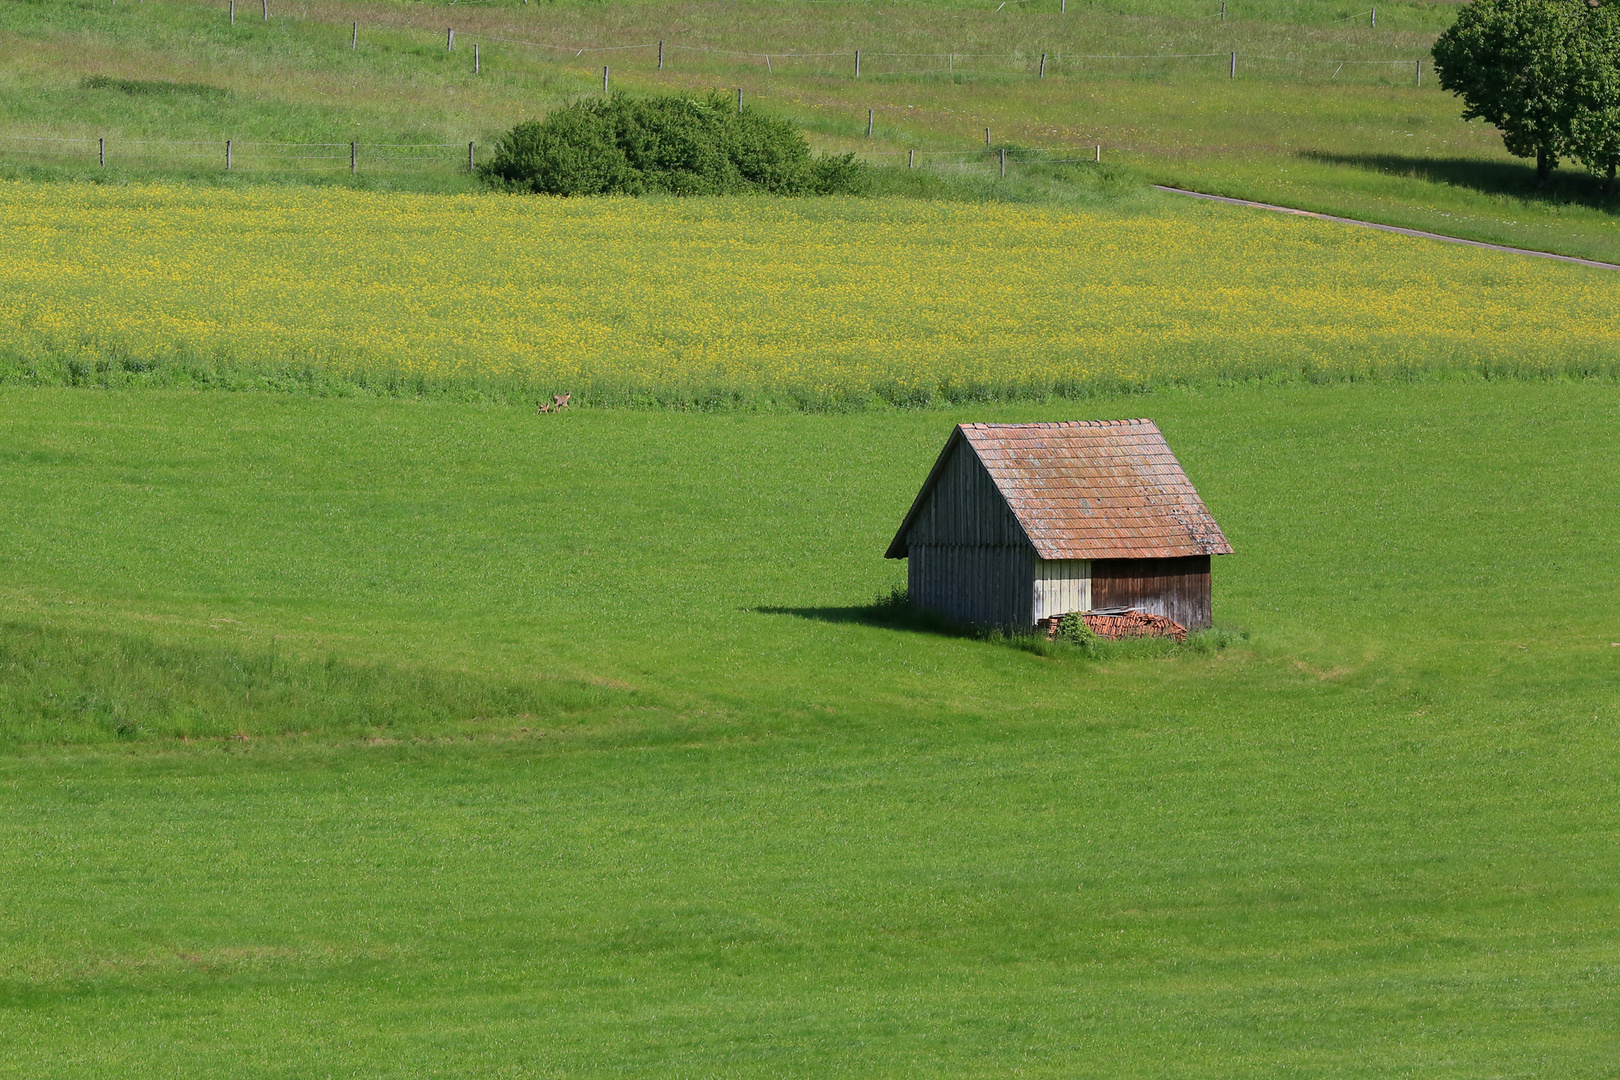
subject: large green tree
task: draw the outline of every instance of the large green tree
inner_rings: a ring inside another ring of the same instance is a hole
[[[1571,151],[1582,32],[1591,10],[1585,0],[1476,0],[1461,10],[1455,23],[1439,37],[1432,50],[1440,85],[1464,98],[1464,119],[1482,119],[1499,128],[1506,149],[1515,156],[1536,158],[1537,187],[1545,187],[1561,156]]]
[[[1570,120],[1570,153],[1595,173],[1605,177],[1605,188],[1612,194],[1620,158],[1620,8],[1613,3],[1593,3],[1589,2],[1589,9],[1576,48]]]

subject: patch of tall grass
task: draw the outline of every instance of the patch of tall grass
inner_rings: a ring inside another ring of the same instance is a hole
[[[584,714],[642,702],[636,692],[567,679],[492,678],[464,671],[360,662],[333,655],[321,660],[284,654],[274,646],[256,649],[170,645],[149,637],[63,628],[13,620],[0,623],[0,747],[33,744],[89,744],[160,738],[209,739],[317,734],[323,737],[403,737],[427,733],[435,736],[567,722]]]

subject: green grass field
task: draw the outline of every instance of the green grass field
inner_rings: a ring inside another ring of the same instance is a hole
[[[1576,168],[1564,169],[1550,194],[1533,193],[1531,168],[1505,154],[1491,129],[1459,121],[1460,104],[1413,68],[1456,9],[1448,3],[1380,5],[1376,29],[1352,5],[1233,2],[1224,22],[1215,3],[1074,5],[1061,16],[1049,2],[976,10],[926,4],[837,6],[763,3],[485,4],[339,2],[275,5],[269,26],[244,2],[233,29],[222,4],[167,0],[120,4],[69,0],[0,9],[0,176],[121,180],[182,178],[207,183],[307,182],[444,191],[468,189],[464,148],[571,97],[600,92],[602,64],[612,67],[615,86],[635,93],[741,86],[750,102],[804,123],[821,149],[859,151],[881,165],[886,190],[915,191],[902,165],[913,150],[944,197],[1048,199],[1052,185],[1019,179],[1036,147],[1048,158],[1104,156],[1136,177],[1522,246],[1620,262],[1614,202]],[[997,147],[1012,148],[1013,182],[1001,185],[983,148],[987,126]],[[580,53],[535,46],[652,46],[669,42],[663,71],[652,48]],[[235,172],[223,176],[224,140],[236,140]],[[97,76],[135,81],[129,88],[85,85]],[[358,174],[348,173],[348,142],[361,143]],[[458,51],[445,50],[446,24],[458,26]],[[484,71],[472,75],[470,49],[480,43]],[[108,165],[96,165],[97,138],[108,138]],[[861,79],[853,79],[853,51],[867,54]],[[1232,51],[1240,53],[1240,78],[1227,78]],[[1034,78],[1043,52],[1050,57],[1048,78]],[[360,48],[348,48],[355,21],[362,25]],[[151,140],[192,140],[187,146],[153,147]],[[874,139],[864,138],[868,108],[874,111]],[[329,143],[321,149],[264,144]]]
[[[1037,408],[818,415],[585,411],[558,417],[451,403],[207,393],[11,390],[1,393],[0,722],[13,745],[0,764],[0,1005],[8,1037],[0,1075],[588,1075],[1611,1076],[1616,1055],[1616,723],[1620,666],[1612,507],[1619,399],[1609,383],[1455,381],[1192,390]],[[1156,418],[1238,551],[1216,565],[1216,619],[1229,647],[1088,660],[873,623],[868,604],[903,572],[880,552],[953,421],[1138,415]]]

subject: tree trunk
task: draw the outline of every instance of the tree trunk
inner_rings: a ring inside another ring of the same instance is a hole
[[[1536,186],[1537,190],[1545,190],[1549,185],[1550,174],[1552,167],[1552,156],[1545,148],[1538,148],[1536,170],[1537,175]]]

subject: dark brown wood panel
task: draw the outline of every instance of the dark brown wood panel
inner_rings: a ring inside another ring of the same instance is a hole
[[[1158,559],[1121,559],[1095,560],[1092,565],[1092,608],[1130,607],[1170,618],[1190,630],[1205,629],[1212,625],[1210,555]]]
[[[1027,546],[991,545],[924,545],[911,543],[908,567],[908,589],[911,602],[962,623],[1026,629],[1033,624],[1033,554]]]

